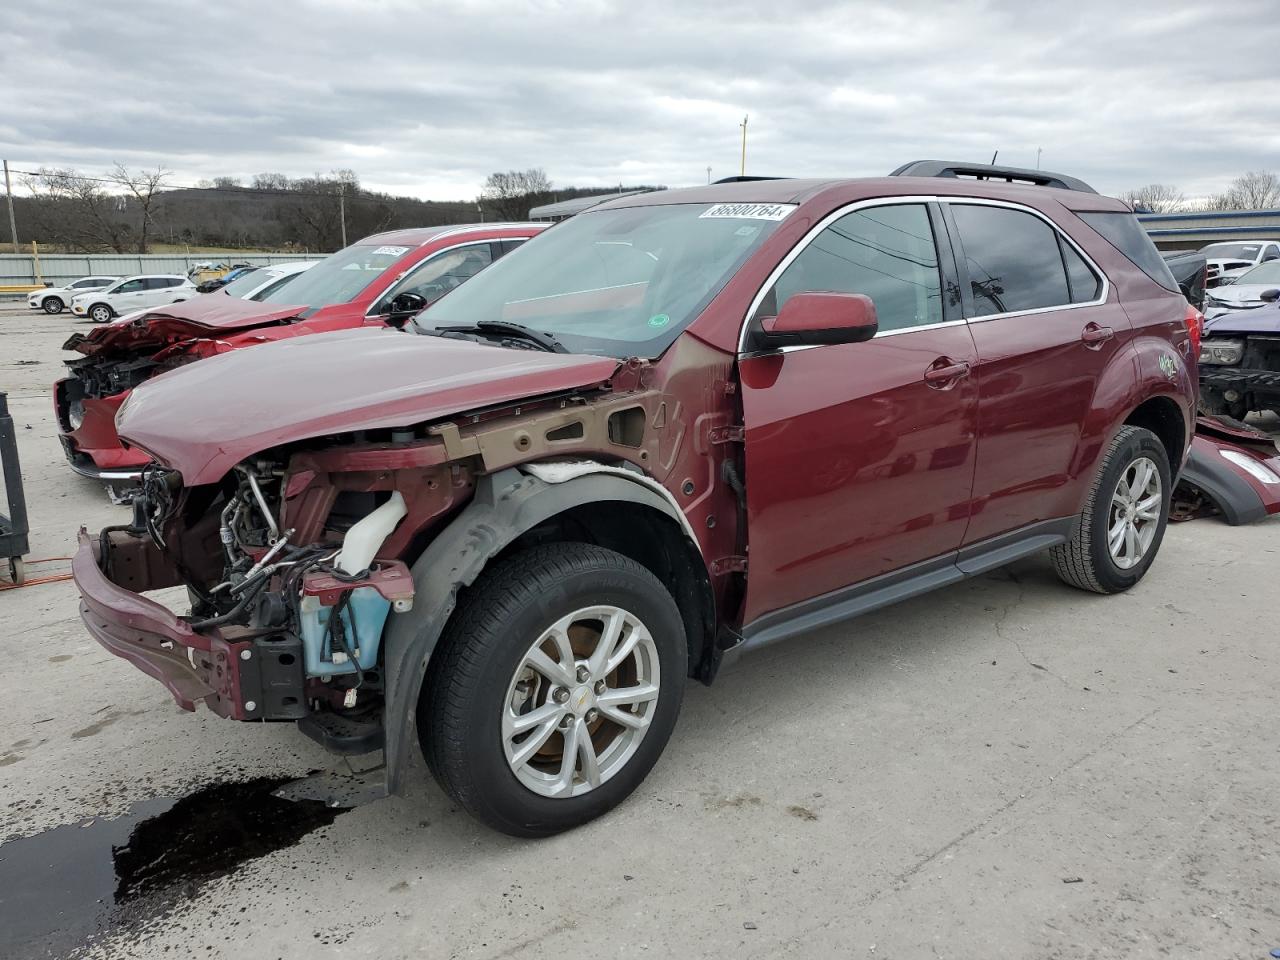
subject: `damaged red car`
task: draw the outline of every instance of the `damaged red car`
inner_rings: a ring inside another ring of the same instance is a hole
[[[153,310],[72,336],[63,346],[84,356],[66,363],[69,375],[54,385],[54,402],[61,443],[70,466],[78,473],[127,488],[136,483],[148,456],[120,444],[114,425],[115,415],[134,387],[153,376],[200,359],[249,346],[300,335],[361,327],[400,326],[418,311],[545,228],[546,224],[489,224],[406,229],[373,235],[332,255],[254,301],[220,295],[208,295]]]
[[[1066,583],[1098,594],[1125,591],[1147,574],[1160,546],[1194,414],[1198,320],[1129,208],[1064,175],[926,161],[877,179],[736,182],[618,198],[561,223],[419,315],[405,334],[367,327],[293,339],[217,357],[156,378],[134,391],[117,416],[121,438],[150,457],[132,525],[82,533],[73,568],[89,633],[165,685],[178,703],[242,721],[287,721],[337,753],[383,755],[366,782],[377,792],[402,792],[414,751],[458,804],[498,830],[521,836],[551,835],[602,814],[631,794],[658,759],[675,725],[686,681],[711,682],[725,662],[748,652],[1047,550]],[[144,594],[185,584],[192,609],[179,616]]]

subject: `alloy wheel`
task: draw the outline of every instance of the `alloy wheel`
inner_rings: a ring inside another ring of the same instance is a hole
[[[634,614],[613,605],[586,607],[562,617],[533,642],[517,666],[501,706],[503,748],[511,770],[523,786],[543,796],[557,798],[579,796],[597,788],[621,770],[635,754],[649,728],[656,709],[661,680],[657,647],[651,633]]]
[[[1111,497],[1107,529],[1107,543],[1111,558],[1120,569],[1131,569],[1143,560],[1159,529],[1163,500],[1160,473],[1155,463],[1146,456],[1134,460],[1122,474]]]

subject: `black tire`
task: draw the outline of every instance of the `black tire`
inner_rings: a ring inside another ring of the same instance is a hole
[[[1249,411],[1246,401],[1228,401],[1223,395],[1222,391],[1215,387],[1202,387],[1198,407],[1199,412],[1212,416],[1227,416],[1236,420],[1243,420]]]
[[[1125,591],[1142,579],[1157,554],[1167,526],[1172,489],[1171,474],[1167,452],[1158,437],[1148,429],[1132,426],[1122,426],[1102,457],[1098,474],[1083,511],[1078,517],[1072,538],[1065,544],[1052,548],[1051,555],[1057,575],[1067,583],[1081,589],[1103,594],[1111,594]],[[1144,456],[1154,462],[1160,477],[1162,501],[1154,537],[1139,563],[1123,570],[1112,557],[1107,545],[1107,536],[1112,507],[1112,497],[1122,476],[1135,461]]]
[[[108,304],[100,303],[95,303],[86,312],[92,322],[99,323],[104,323],[108,322],[115,316],[115,312]],[[102,315],[105,310],[105,314],[101,318],[95,316],[95,312]]]
[[[418,736],[428,766],[448,796],[481,821],[503,833],[521,837],[547,836],[584,824],[618,805],[642,782],[666,744],[677,719],[687,668],[687,646],[682,618],[669,592],[651,572],[631,559],[601,547],[580,543],[554,543],[530,548],[500,562],[482,574],[453,615],[434,654],[418,706]],[[501,714],[510,684],[532,642],[556,620],[579,609],[598,604],[617,605],[638,617],[655,640],[661,677],[659,693],[649,727],[629,760],[599,786],[581,795],[562,798],[543,796],[521,783],[507,761],[502,740]]]
[[[46,298],[42,301],[41,306],[45,313],[51,315],[55,315],[61,313],[64,308],[64,303],[59,297],[51,296]]]

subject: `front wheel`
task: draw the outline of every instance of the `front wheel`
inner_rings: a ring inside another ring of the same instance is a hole
[[[496,830],[515,836],[539,837],[570,829],[603,814],[626,798],[647,775],[667,742],[678,714],[688,662],[684,624],[671,594],[651,572],[627,557],[594,545],[552,543],[517,553],[483,574],[454,615],[435,654],[418,709],[418,731],[425,758],[436,779],[455,801]]]
[[[42,308],[48,315],[55,315],[61,313],[64,308],[63,301],[57,297],[47,297],[42,302]]]
[[[1084,510],[1078,517],[1072,539],[1051,551],[1056,572],[1065,582],[1082,589],[1105,594],[1123,592],[1138,582],[1153,562],[1166,529],[1172,491],[1171,474],[1167,452],[1158,437],[1148,429],[1132,426],[1122,426],[1104,455],[1098,475]]]
[[[112,319],[113,313],[111,308],[105,304],[100,303],[92,306],[88,312],[89,316],[94,323],[107,323]]]

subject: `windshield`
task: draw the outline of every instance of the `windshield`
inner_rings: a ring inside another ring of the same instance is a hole
[[[1229,259],[1256,260],[1260,248],[1260,244],[1226,243],[1219,243],[1206,246],[1199,251],[1209,258],[1218,259]]]
[[[243,298],[267,280],[272,274],[256,268],[254,270],[243,273],[228,283],[221,289],[230,296]]]
[[[657,357],[699,313],[794,206],[783,204],[671,204],[598,211],[581,214],[541,234],[438,301],[415,319],[422,331],[486,321],[514,322],[553,336],[572,352],[617,357]]]
[[[374,281],[412,249],[408,246],[357,244],[339,251],[323,260],[282,287],[256,299],[261,301],[303,305],[316,309],[329,305],[349,302],[359,295]]]
[[[1234,281],[1236,285],[1255,284],[1275,284],[1280,285],[1280,261],[1270,261],[1253,268],[1240,275]]]

